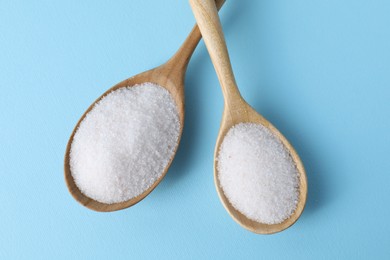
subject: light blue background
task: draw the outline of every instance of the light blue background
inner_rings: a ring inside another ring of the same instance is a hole
[[[242,228],[231,219],[219,201],[213,184],[213,152],[223,107],[222,95],[211,63],[203,43],[199,45],[189,66],[186,81],[186,123],[182,141],[176,159],[164,180],[150,196],[132,208],[108,214],[93,212],[79,205],[68,193],[63,176],[63,158],[67,141],[76,122],[88,106],[109,87],[124,79],[165,62],[181,44],[195,22],[187,0],[81,1],[37,1],[1,0],[0,9],[0,259],[108,259],[112,258],[145,259],[390,259],[390,2],[386,0],[332,0],[328,1],[228,0],[221,14],[233,66],[243,96],[260,112],[280,129],[298,150],[307,170],[309,189],[307,207],[298,222],[288,230],[272,236],[255,235]]]

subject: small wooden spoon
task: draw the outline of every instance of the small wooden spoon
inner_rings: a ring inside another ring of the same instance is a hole
[[[213,63],[221,85],[225,101],[222,121],[215,149],[214,162],[214,178],[217,191],[224,206],[234,220],[247,229],[253,232],[263,234],[269,234],[278,232],[287,228],[296,222],[303,210],[306,202],[307,190],[307,181],[305,171],[302,163],[298,155],[292,146],[282,134],[270,123],[262,116],[253,109],[242,97],[237,87],[233,73],[220,21],[215,4],[210,0],[189,0],[207,48]],[[299,200],[295,212],[287,219],[279,224],[268,225],[251,220],[235,209],[229,202],[220,186],[217,169],[217,159],[220,146],[229,129],[233,126],[239,123],[249,123],[249,122],[263,125],[278,137],[290,154],[298,170],[300,183],[299,190]]]
[[[68,188],[73,197],[80,203],[90,209],[102,212],[107,212],[119,210],[130,207],[143,199],[159,184],[166,174],[170,166],[174,156],[171,159],[160,178],[148,189],[138,196],[124,202],[111,204],[102,203],[88,197],[81,192],[75,183],[70,168],[70,149],[75,134],[80,124],[88,113],[94,106],[98,102],[109,93],[120,88],[129,87],[147,82],[155,83],[163,87],[169,91],[176,103],[178,111],[180,123],[180,132],[179,143],[183,128],[184,122],[184,82],[187,66],[192,55],[201,38],[201,35],[197,26],[195,26],[181,47],[168,62],[154,69],[142,73],[132,77],[119,83],[107,91],[94,102],[87,110],[80,119],[74,129],[71,135],[66,148],[64,167],[65,175],[65,180]],[[225,0],[216,0],[214,4],[220,8],[224,5]],[[177,151],[178,143],[174,151]]]

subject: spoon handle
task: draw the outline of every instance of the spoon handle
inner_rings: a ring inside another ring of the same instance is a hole
[[[225,104],[235,103],[243,100],[238,89],[233,72],[221,24],[218,14],[216,6],[213,0],[189,0],[195,17],[209,53],[221,85],[225,100]]]
[[[170,61],[174,64],[179,66],[180,68],[185,69],[187,66],[192,55],[202,36],[197,25],[195,25],[190,33],[180,48],[171,59]],[[218,11],[224,5],[225,1],[226,0],[215,0],[215,5]]]

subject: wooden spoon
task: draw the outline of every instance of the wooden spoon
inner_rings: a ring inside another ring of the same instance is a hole
[[[80,203],[88,208],[96,211],[105,212],[120,210],[131,206],[137,203],[146,197],[161,181],[166,174],[170,166],[174,156],[173,155],[160,178],[148,189],[144,192],[136,197],[124,202],[109,204],[102,203],[88,197],[81,192],[75,183],[70,168],[70,149],[76,131],[86,115],[94,106],[98,102],[109,93],[120,88],[129,87],[147,82],[151,82],[160,85],[169,91],[176,103],[180,122],[180,132],[179,143],[183,128],[184,122],[184,83],[185,75],[188,63],[193,53],[201,38],[201,35],[197,26],[195,26],[181,47],[168,62],[154,69],[142,73],[125,80],[112,87],[96,100],[87,110],[80,119],[74,129],[71,135],[67,145],[64,164],[65,180],[68,188],[73,197]],[[225,0],[216,0],[214,4],[220,8],[224,5]],[[174,151],[177,151],[178,143]]]
[[[307,181],[305,171],[302,162],[293,147],[281,133],[270,123],[262,116],[253,109],[242,97],[237,87],[233,73],[220,21],[215,4],[210,0],[190,0],[191,5],[196,19],[214,66],[221,85],[225,101],[222,121],[215,149],[214,162],[214,178],[217,191],[224,206],[234,220],[247,229],[253,232],[263,234],[269,234],[278,232],[283,230],[295,223],[300,216],[304,208],[307,194]],[[299,200],[295,212],[287,219],[281,223],[269,225],[251,220],[234,208],[229,202],[220,186],[217,169],[217,159],[220,146],[229,129],[233,126],[239,123],[249,123],[249,122],[263,125],[271,131],[284,145],[290,154],[295,164],[299,174]]]

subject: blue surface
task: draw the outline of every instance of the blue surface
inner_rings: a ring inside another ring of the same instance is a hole
[[[217,79],[203,43],[199,45],[189,66],[186,82],[187,113],[183,138],[176,158],[166,178],[148,198],[130,209],[108,214],[93,212],[81,206],[69,195],[63,179],[63,159],[66,143],[75,124],[90,103],[112,85],[124,79],[165,62],[181,44],[194,24],[194,19],[187,1],[166,0],[162,1],[36,1],[4,0],[0,2],[0,204],[0,259],[107,259],[111,258],[148,259],[390,259],[390,151],[390,4],[389,0],[271,1],[228,0],[221,14],[233,66],[243,97],[282,131],[297,149],[307,169],[309,192],[307,206],[302,216],[294,226],[281,233],[269,236],[255,235],[238,226],[228,215],[218,199],[213,182],[213,152],[223,107],[222,96]]]

